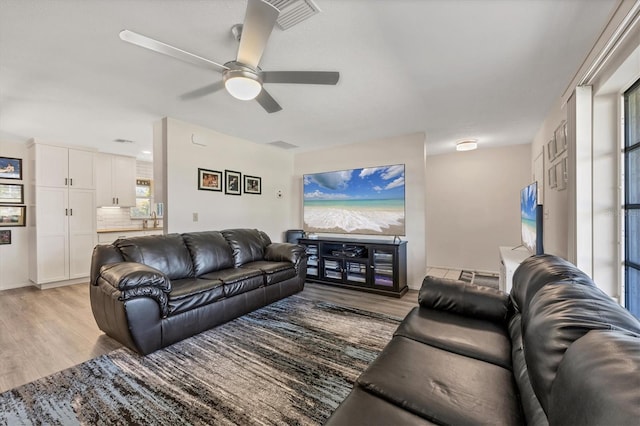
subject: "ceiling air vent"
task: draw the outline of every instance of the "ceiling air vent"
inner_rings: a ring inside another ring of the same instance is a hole
[[[281,12],[277,20],[277,24],[281,30],[286,30],[299,23],[320,12],[321,11],[317,5],[311,0],[265,0],[276,8]]]
[[[274,141],[267,144],[274,146],[284,149],[288,149],[297,148],[298,146],[282,141]]]

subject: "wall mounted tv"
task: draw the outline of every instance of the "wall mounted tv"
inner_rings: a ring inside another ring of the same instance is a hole
[[[311,174],[305,174],[303,178],[303,228],[308,233],[327,233],[405,236],[405,164],[399,164]]]
[[[525,247],[533,254],[543,254],[542,219],[542,205],[538,205],[537,194],[537,182],[534,182],[521,190],[520,204],[521,216],[521,244]]]

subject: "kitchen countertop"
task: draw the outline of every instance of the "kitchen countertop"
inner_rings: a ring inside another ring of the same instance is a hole
[[[97,233],[110,233],[129,232],[133,232],[154,231],[162,231],[164,227],[149,227],[147,228],[130,228],[108,229],[99,229],[98,228]]]

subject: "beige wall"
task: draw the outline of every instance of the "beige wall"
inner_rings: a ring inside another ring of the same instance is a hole
[[[499,271],[499,246],[518,246],[520,242],[520,190],[531,182],[531,146],[527,144],[495,148],[480,148],[475,151],[453,153],[426,157],[426,190],[427,196],[426,215],[428,266],[459,268],[495,272]]]
[[[164,156],[165,167],[164,176],[153,175],[155,181],[162,180],[162,187],[165,192],[162,198],[165,202],[164,228],[169,234],[203,230],[220,230],[228,228],[256,228],[264,231],[275,241],[283,241],[283,232],[291,227],[291,208],[292,198],[291,177],[293,173],[293,155],[279,148],[258,144],[174,119],[166,118],[166,140]],[[223,192],[198,190],[197,173],[198,168],[222,171],[226,169],[262,178],[262,194],[227,195]],[[282,191],[284,197],[276,198],[276,191]],[[197,222],[192,218],[195,212],[198,216]]]

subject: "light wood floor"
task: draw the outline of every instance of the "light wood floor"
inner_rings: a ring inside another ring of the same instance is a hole
[[[41,291],[32,287],[0,291],[0,392],[2,392],[83,362],[121,347],[119,343],[103,334],[96,325],[90,309],[88,284],[78,284]],[[298,295],[310,300],[326,301],[403,318],[417,303],[417,291],[411,290],[400,299],[318,284],[306,283],[304,291]]]

